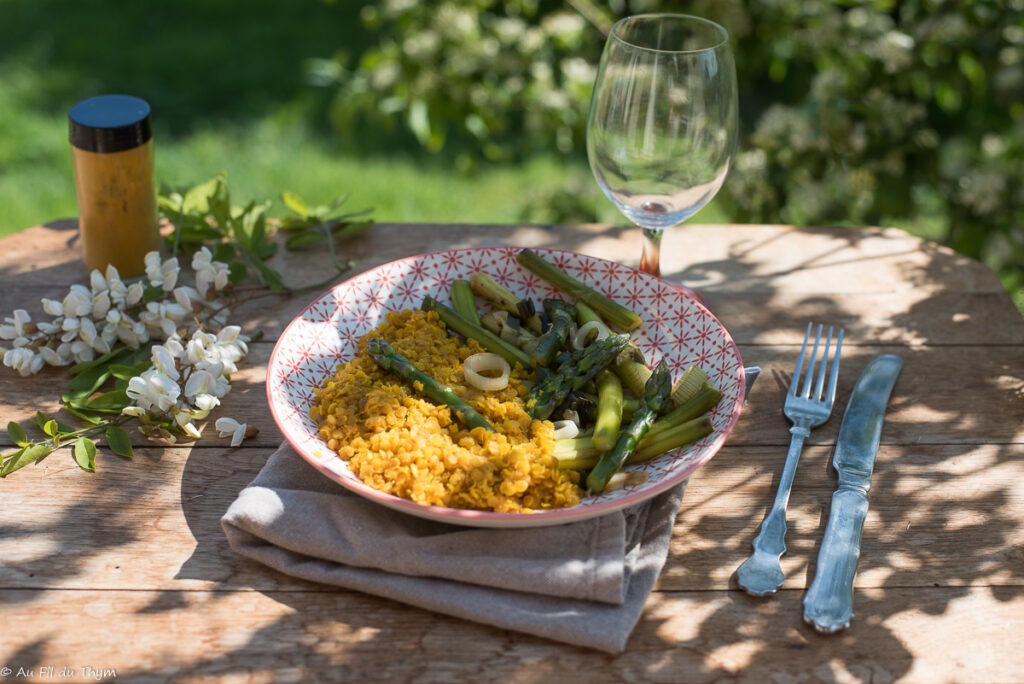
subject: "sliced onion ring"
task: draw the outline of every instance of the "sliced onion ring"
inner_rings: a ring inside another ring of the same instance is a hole
[[[575,421],[569,420],[560,420],[553,423],[555,430],[554,435],[556,439],[572,439],[579,435],[579,427]]]
[[[463,367],[465,380],[472,386],[483,391],[498,391],[508,387],[511,369],[509,363],[499,355],[487,352],[470,355],[465,361]],[[485,372],[498,373],[498,375],[484,375]]]
[[[603,339],[610,336],[611,332],[607,326],[601,321],[592,320],[585,323],[578,328],[573,340],[574,348],[580,349],[595,341]],[[593,340],[589,339],[593,333]]]

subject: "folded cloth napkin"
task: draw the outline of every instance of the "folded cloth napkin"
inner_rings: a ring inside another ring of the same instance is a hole
[[[685,483],[631,508],[596,518],[554,526],[510,529],[471,528],[426,520],[392,510],[345,490],[314,470],[287,444],[281,446],[225,513],[221,523],[231,547],[240,554],[295,577],[372,594],[468,620],[613,653],[622,652],[666,559],[674,521],[683,493]]]

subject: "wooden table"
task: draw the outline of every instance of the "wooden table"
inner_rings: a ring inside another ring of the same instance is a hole
[[[218,520],[280,442],[263,394],[266,362],[281,328],[315,295],[263,300],[235,313],[253,331],[262,330],[222,410],[259,427],[259,435],[236,450],[213,438],[190,447],[162,448],[139,439],[134,462],[102,457],[97,474],[81,472],[63,452],[0,482],[0,668],[0,681],[89,680],[165,681],[666,682],[748,681],[753,682],[1018,682],[1024,680],[1024,369],[1024,322],[993,274],[977,263],[896,230],[800,229],[784,226],[695,225],[674,231],[665,238],[664,273],[698,288],[739,345],[745,363],[764,368],[737,429],[715,459],[693,477],[678,514],[670,557],[625,653],[616,657],[453,619],[373,597],[292,580],[234,554],[227,545]],[[734,577],[774,493],[790,435],[781,410],[783,394],[808,320],[842,325],[847,330],[836,417],[864,365],[876,354],[894,351],[906,360],[883,432],[856,586],[856,614],[851,630],[829,637],[818,636],[801,621],[801,601],[812,574],[836,479],[828,464],[840,422],[838,416],[811,434],[791,496],[785,588],[773,598],[755,599],[737,589]],[[401,256],[452,246],[495,244],[568,247],[587,254],[636,262],[641,242],[637,231],[603,226],[547,227],[525,226],[379,225],[346,246],[359,271]],[[0,307],[3,316],[19,307],[38,313],[41,297],[58,297],[86,275],[76,252],[74,223],[34,228],[0,241]],[[66,377],[54,369],[27,381],[3,368],[3,420],[28,423],[37,410],[54,411]],[[314,281],[327,271],[324,256],[306,254],[281,256],[275,264],[293,278]]]

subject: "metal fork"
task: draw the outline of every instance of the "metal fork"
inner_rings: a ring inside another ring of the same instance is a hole
[[[834,403],[843,335],[843,329],[838,329],[830,372],[828,366],[834,328],[829,327],[817,375],[815,373],[823,326],[818,324],[809,360],[806,355],[814,323],[809,323],[800,354],[784,405],[784,412],[793,424],[790,430],[792,438],[775,498],[772,507],[762,523],[760,531],[753,543],[754,552],[737,570],[738,584],[748,593],[755,596],[763,596],[775,593],[785,579],[780,564],[780,557],[785,553],[786,509],[802,447],[811,430],[827,421]],[[808,368],[803,375],[805,361]]]

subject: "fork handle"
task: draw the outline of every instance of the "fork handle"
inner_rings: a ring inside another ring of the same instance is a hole
[[[805,439],[809,436],[811,430],[802,426],[794,426],[789,429],[792,437],[772,507],[762,523],[761,530],[753,542],[754,550],[780,557],[786,552],[785,537],[787,531],[786,518],[786,511],[798,463]]]
[[[854,581],[860,554],[860,541],[869,506],[867,494],[863,489],[842,484],[832,495],[830,519],[819,553],[817,572],[803,600],[804,618],[818,633],[831,634],[848,627],[853,615]]]

